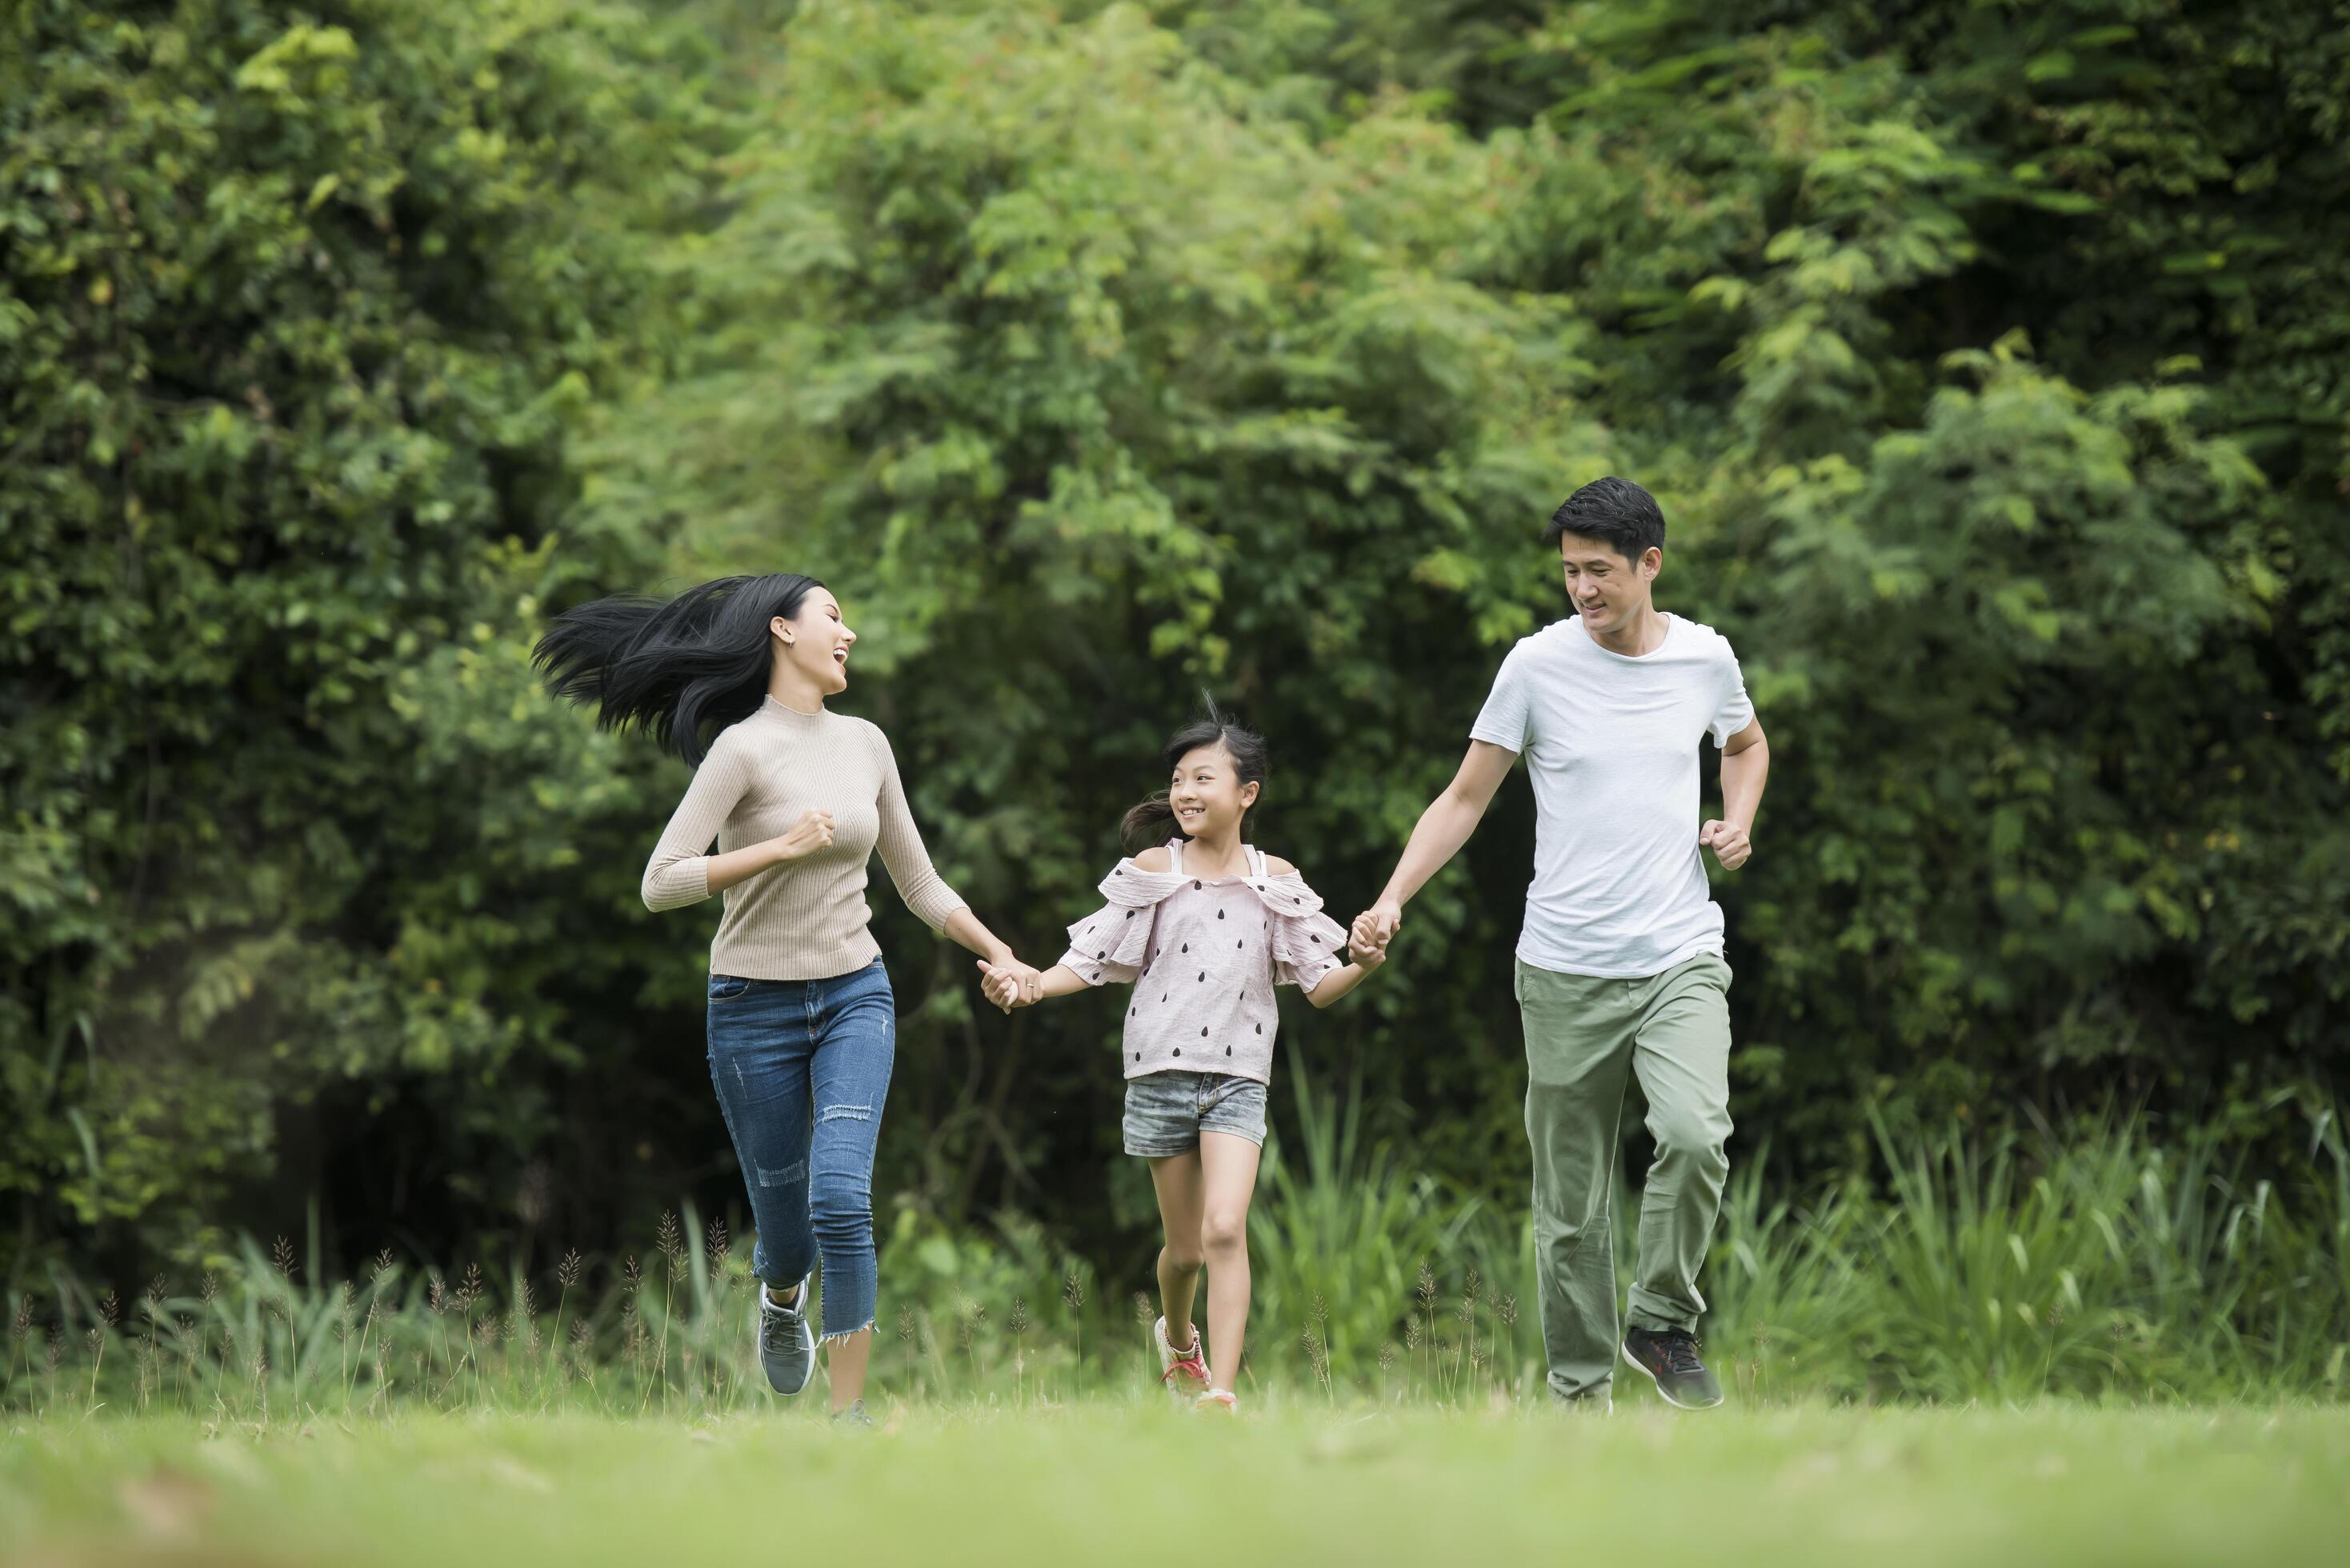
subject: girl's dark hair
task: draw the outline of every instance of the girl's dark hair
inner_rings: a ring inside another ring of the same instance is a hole
[[[795,618],[816,579],[796,573],[724,577],[702,584],[665,601],[643,596],[615,596],[583,604],[557,617],[535,647],[533,661],[550,692],[576,703],[594,703],[598,728],[619,730],[633,725],[651,730],[658,743],[697,767],[708,749],[704,738],[759,710],[766,692],[772,662],[770,620]]]
[[[1261,796],[1267,773],[1267,748],[1262,736],[1233,722],[1209,698],[1205,716],[1177,732],[1161,750],[1164,767],[1170,773],[1190,752],[1222,742],[1232,757],[1239,784],[1258,784]],[[1121,842],[1129,856],[1166,843],[1170,826],[1180,833],[1167,790],[1159,791],[1126,812],[1120,826]],[[1254,807],[1243,812],[1242,829],[1244,835]]]

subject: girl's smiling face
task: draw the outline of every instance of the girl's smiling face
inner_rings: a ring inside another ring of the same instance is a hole
[[[1245,814],[1257,799],[1261,788],[1256,782],[1241,783],[1237,764],[1228,746],[1220,739],[1212,744],[1197,747],[1184,753],[1174,769],[1168,797],[1180,830],[1194,840],[1205,835],[1219,837],[1237,834]]]

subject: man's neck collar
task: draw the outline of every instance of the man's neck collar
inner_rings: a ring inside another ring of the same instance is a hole
[[[1655,652],[1665,641],[1668,629],[1667,616],[1651,604],[1640,617],[1619,630],[1612,630],[1605,634],[1593,630],[1586,622],[1582,629],[1598,648],[1620,657],[1639,658]]]

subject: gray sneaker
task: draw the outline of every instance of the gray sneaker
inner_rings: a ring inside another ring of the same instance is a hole
[[[1626,1362],[1652,1379],[1664,1401],[1677,1408],[1687,1410],[1708,1409],[1722,1405],[1724,1396],[1715,1377],[1701,1363],[1695,1336],[1679,1328],[1658,1332],[1628,1324],[1622,1345],[1622,1355]]]
[[[754,1324],[760,1361],[772,1389],[779,1395],[792,1396],[803,1391],[813,1373],[815,1342],[806,1320],[809,1282],[804,1277],[792,1306],[786,1307],[774,1303],[764,1282],[755,1292]]]
[[[834,1426],[853,1428],[873,1428],[876,1424],[866,1410],[861,1398],[854,1400],[848,1407],[833,1413],[831,1419]]]

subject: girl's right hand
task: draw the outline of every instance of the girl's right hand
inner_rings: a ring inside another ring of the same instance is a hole
[[[798,859],[830,846],[834,843],[835,832],[831,812],[822,808],[812,808],[805,813],[797,824],[784,835],[770,841],[779,862]]]

